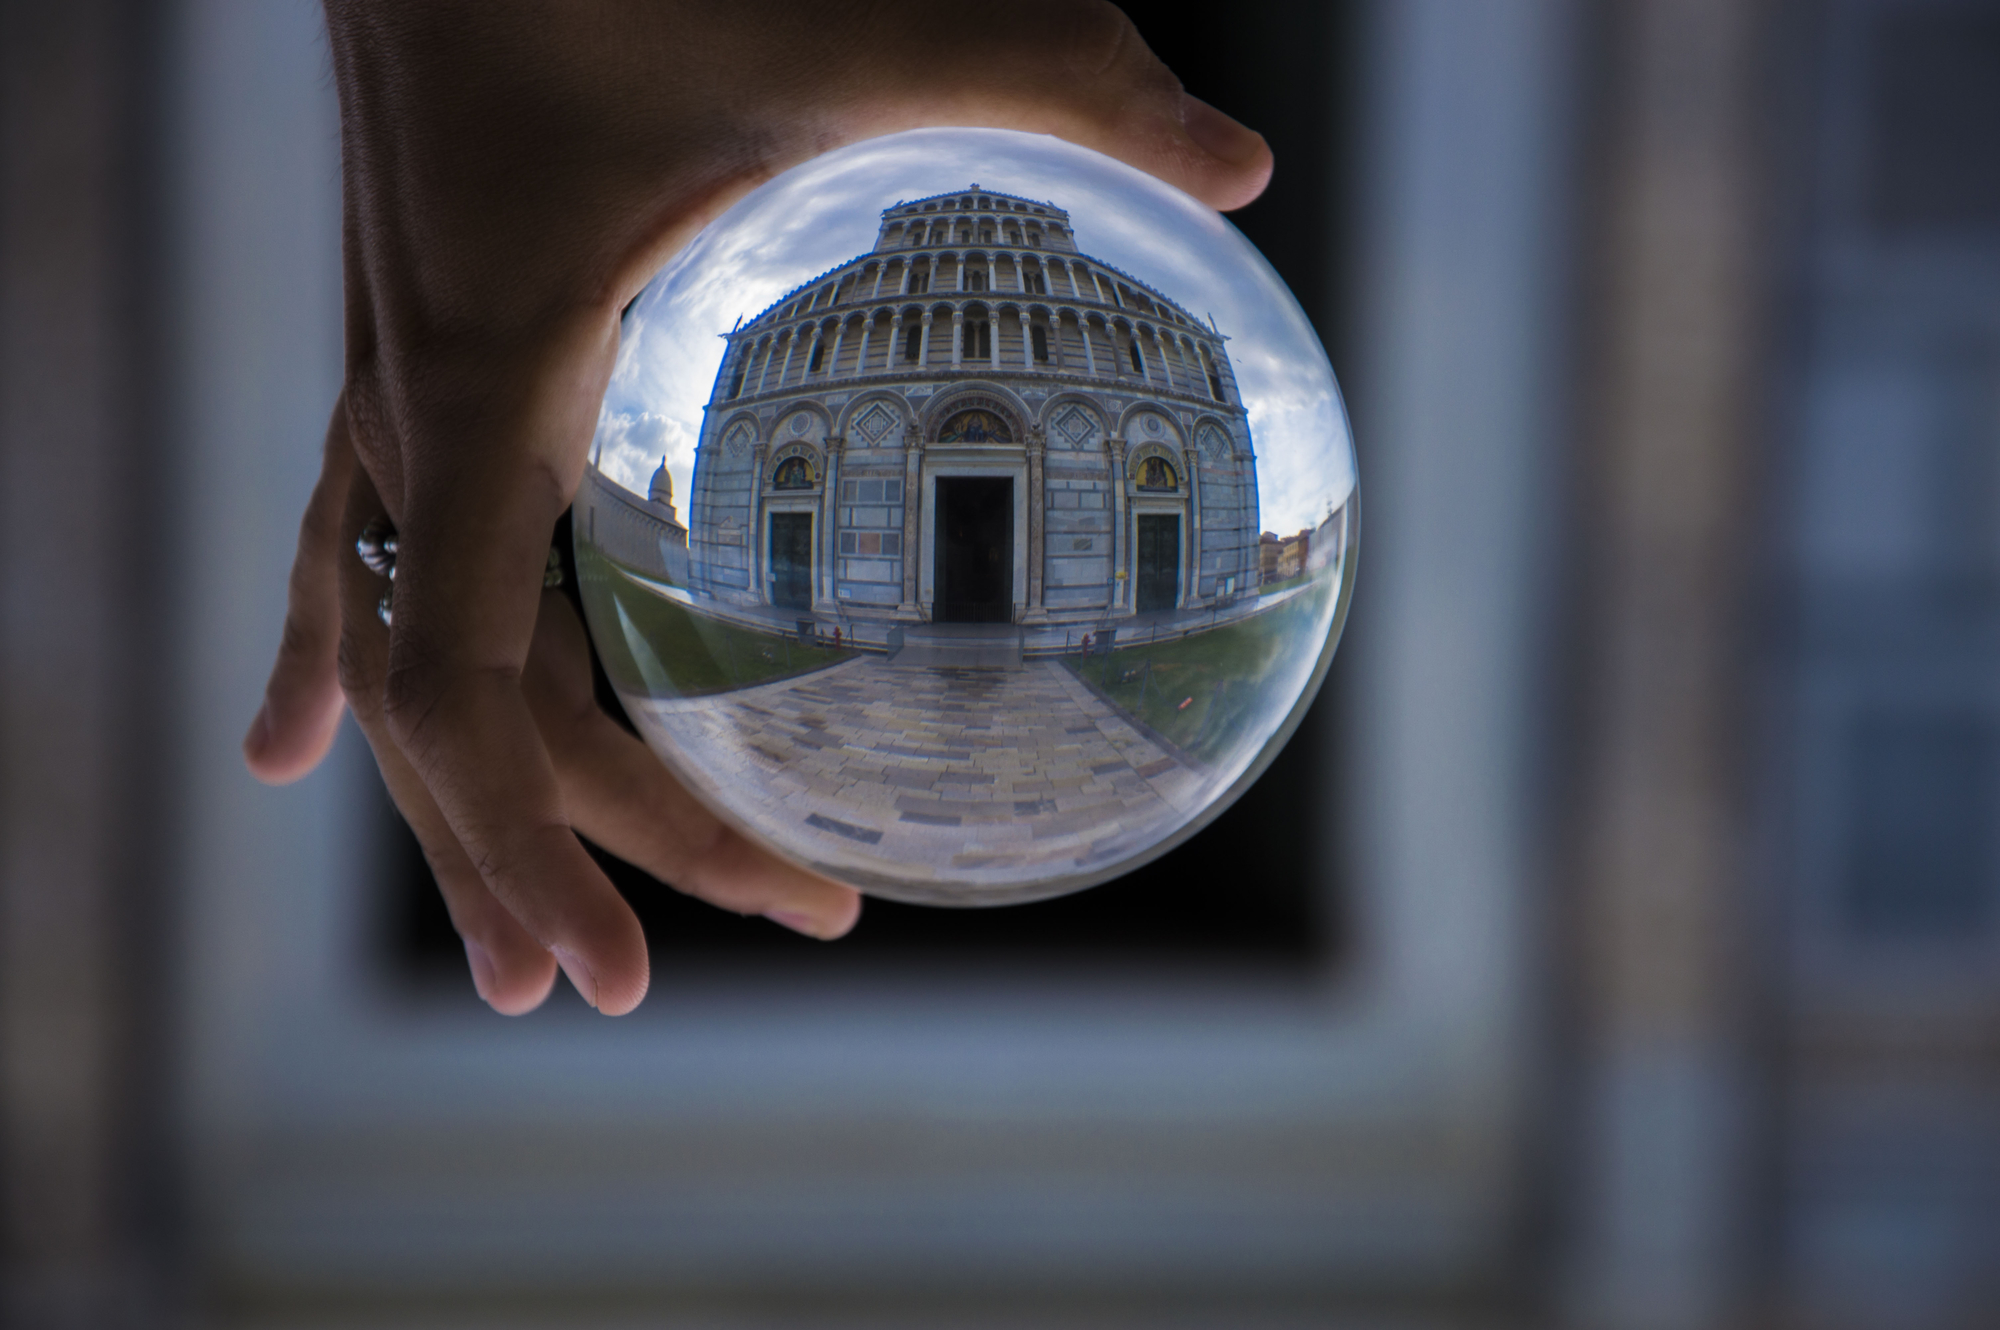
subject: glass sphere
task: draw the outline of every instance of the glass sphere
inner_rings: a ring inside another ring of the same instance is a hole
[[[632,302],[574,515],[575,557],[590,633],[627,712],[660,759],[722,817],[781,856],[885,898],[973,906],[1037,899],[1104,882],[1166,851],[1216,816],[1263,770],[1305,711],[1329,664],[1353,587],[1358,509],[1352,444],[1335,377],[1299,305],[1256,250],[1217,212],[1118,161],[1046,136],[946,128],[896,134],[829,153],[770,180],[717,218]]]

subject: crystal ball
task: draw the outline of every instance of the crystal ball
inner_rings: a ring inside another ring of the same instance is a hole
[[[1352,440],[1333,372],[1302,310],[1256,249],[1216,211],[1116,160],[1043,135],[941,128],[872,139],[816,158],[768,181],[714,220],[632,301],[573,515],[576,566],[590,634],[627,713],[658,757],[723,819],[785,858],[878,896],[939,905],[990,905],[1058,895],[1105,881],[1169,850],[1216,816],[1256,778],[1294,729],[1328,668],[1354,584],[1358,508]]]

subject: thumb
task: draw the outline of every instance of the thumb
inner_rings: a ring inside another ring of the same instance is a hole
[[[884,32],[847,69],[852,94],[842,137],[856,139],[922,126],[949,125],[1006,128],[1053,135],[1123,160],[1222,210],[1241,207],[1260,195],[1270,178],[1273,157],[1261,136],[1186,92],[1120,9],[1099,0],[1025,0],[1008,4],[1006,22],[995,23],[991,11],[979,5],[883,6],[903,30],[897,39]]]

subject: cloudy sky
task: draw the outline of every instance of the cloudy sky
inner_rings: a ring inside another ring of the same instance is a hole
[[[1277,276],[1226,219],[1171,187],[1110,159],[1052,138],[1001,130],[935,129],[874,139],[821,156],[763,185],[706,228],[652,283],[633,308],[598,430],[602,467],[612,478],[641,494],[664,455],[684,521],[702,415],[725,349],[722,334],[803,283],[872,248],[883,208],[964,188],[971,184],[1068,209],[1080,250],[1151,285],[1224,332],[1248,410],[1257,459],[1263,529],[1287,533],[1316,523],[1353,488],[1352,456],[1337,389],[1311,326]]]

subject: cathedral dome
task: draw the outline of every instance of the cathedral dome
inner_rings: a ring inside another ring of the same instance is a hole
[[[671,509],[673,502],[673,489],[672,480],[664,457],[650,480],[648,496],[651,501]]]

